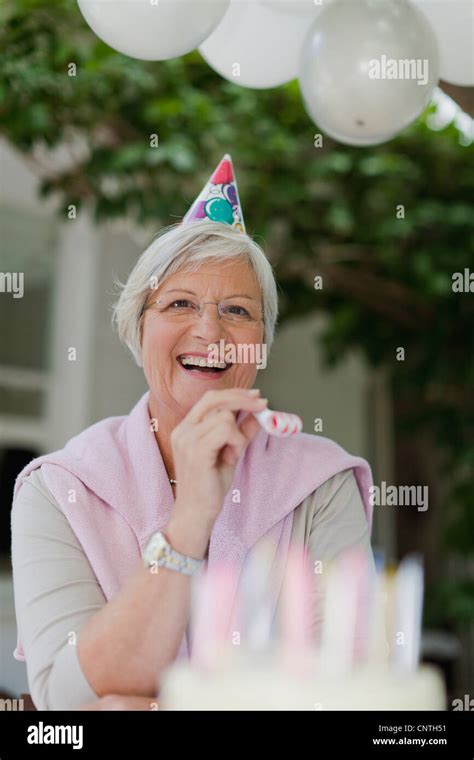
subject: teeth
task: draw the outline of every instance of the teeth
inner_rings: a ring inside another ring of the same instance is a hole
[[[187,366],[187,365],[203,367],[225,369],[228,365],[224,362],[215,362],[199,357],[185,356],[180,359],[182,365]]]

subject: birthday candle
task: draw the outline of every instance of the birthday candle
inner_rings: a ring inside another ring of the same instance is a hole
[[[282,623],[283,663],[286,669],[296,675],[303,675],[307,666],[311,641],[310,632],[310,606],[312,586],[313,581],[311,577],[310,569],[304,547],[292,542],[288,553],[282,593],[283,614]]]
[[[369,613],[371,598],[375,581],[375,569],[366,553],[357,550],[351,550],[342,561],[348,563],[347,571],[351,576],[351,582],[356,604],[356,610],[353,633],[352,661],[356,663],[366,659],[368,653],[369,639]]]
[[[388,663],[389,647],[387,632],[389,628],[388,621],[389,608],[390,586],[391,581],[387,570],[382,568],[378,571],[375,579],[372,585],[372,589],[369,620],[368,641],[367,660],[370,664],[375,666],[385,665]]]
[[[411,555],[402,560],[397,571],[395,579],[395,600],[394,629],[392,633],[392,662],[396,669],[403,672],[414,672],[418,666],[420,653],[423,594],[424,585],[423,578],[423,567],[421,558],[417,555]]]
[[[233,590],[235,582],[235,574],[231,567],[223,563],[206,570],[202,575],[197,578],[193,587],[191,620],[192,636],[191,658],[195,664],[204,669],[213,669],[217,667],[220,654],[225,645],[230,642],[228,637],[232,611]]]
[[[295,434],[301,432],[303,426],[301,418],[294,414],[266,409],[260,412],[254,414],[267,433],[280,437],[287,437]]]
[[[271,644],[273,632],[273,610],[271,602],[275,591],[273,561],[276,552],[276,548],[273,540],[268,538],[261,541],[246,558],[241,575],[239,585],[238,616],[239,624],[246,646],[253,650],[264,650]]]
[[[355,549],[349,549],[330,567],[325,587],[324,613],[321,640],[321,668],[332,675],[343,675],[349,673],[364,637],[364,617],[361,606],[367,581],[367,562],[363,553]]]

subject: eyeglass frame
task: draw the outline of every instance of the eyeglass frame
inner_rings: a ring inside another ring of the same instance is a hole
[[[218,306],[218,315],[219,319],[223,319],[219,311],[219,305],[227,299],[223,299],[219,302],[199,301],[200,309],[197,315],[201,318],[204,312],[204,306],[210,304]],[[140,320],[143,315],[145,311],[157,304],[163,299],[160,297],[149,303],[145,303],[142,308],[140,315]],[[260,319],[255,321],[251,320],[250,319],[249,324],[258,324],[259,321],[264,322],[263,314],[264,314],[263,306],[261,304],[257,304],[260,311]],[[184,298],[175,298],[174,301],[183,300],[189,300]]]

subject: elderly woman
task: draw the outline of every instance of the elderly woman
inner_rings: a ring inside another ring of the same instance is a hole
[[[371,474],[365,461],[348,455],[337,444],[317,436],[300,434],[284,440],[268,436],[254,416],[268,404],[253,387],[257,372],[256,361],[209,362],[210,346],[271,346],[277,315],[277,291],[271,268],[261,248],[245,233],[230,157],[226,156],[182,223],[164,230],[141,256],[122,291],[114,312],[119,334],[143,369],[149,389],[128,416],[104,419],[71,439],[63,449],[32,461],[17,478],[12,516],[12,556],[19,641],[14,656],[26,660],[31,697],[38,709],[73,709],[83,705],[90,708],[146,709],[159,691],[160,674],[174,659],[189,656],[190,593],[193,574],[224,559],[233,567],[237,581],[245,559],[265,541],[274,547],[273,578],[293,541],[303,544],[315,561],[334,558],[349,546],[361,547],[371,562],[368,492]],[[274,611],[278,617],[279,587],[275,583]],[[316,610],[312,622],[315,632],[320,622]]]

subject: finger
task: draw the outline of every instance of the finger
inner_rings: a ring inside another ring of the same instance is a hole
[[[197,446],[202,456],[207,457],[211,466],[220,465],[233,465],[240,457],[247,444],[247,438],[241,433],[233,418],[232,422],[223,420],[219,424],[215,424],[208,430],[206,434],[200,437]]]
[[[240,457],[239,456],[234,447],[228,445],[224,446],[219,455],[220,459],[220,462],[224,465],[230,466],[234,466]]]
[[[252,414],[248,414],[242,421],[239,426],[241,432],[247,440],[248,443],[254,438],[261,428],[261,426],[256,417]]]
[[[221,410],[228,410],[236,413],[241,409],[247,409],[249,410],[262,407],[258,403],[260,396],[256,392],[252,393],[247,389],[227,389],[224,391],[212,391],[205,394],[194,406],[188,414],[187,419],[191,424],[195,424],[199,422]]]
[[[206,418],[201,422],[196,424],[194,428],[195,433],[198,437],[197,439],[200,443],[203,438],[219,424],[228,424],[235,428],[235,430],[239,431],[243,437],[242,442],[246,445],[251,441],[261,427],[254,414],[250,414],[246,415],[240,425],[237,424],[235,413],[229,410],[215,410],[208,414]]]
[[[255,403],[260,397],[247,389],[234,388],[216,391],[209,391],[202,396],[189,412],[187,416],[187,420],[192,423],[200,422],[210,411],[220,408],[236,411],[243,409],[251,411],[256,408]]]
[[[209,411],[205,417],[200,422],[196,423],[195,428],[207,432],[208,430],[212,430],[215,425],[224,423],[233,424],[237,427],[236,421],[237,413],[231,409],[223,408],[217,408]]]
[[[188,425],[183,425],[183,422],[173,430],[172,439],[173,448],[179,449],[182,446],[192,446],[192,448],[198,450],[202,443],[202,439],[218,426],[222,426],[223,424],[232,425],[238,430],[234,413],[230,410],[217,409],[212,411],[201,421]]]
[[[208,451],[217,452],[226,445],[232,447],[238,455],[247,444],[247,440],[241,432],[235,422],[231,423],[223,420],[222,422],[215,425],[204,435],[200,437],[199,444]]]

